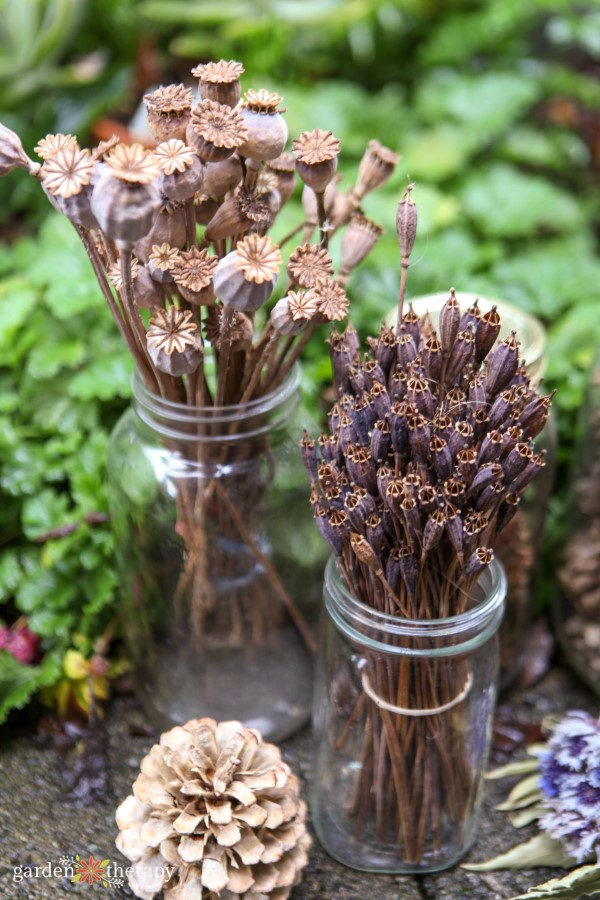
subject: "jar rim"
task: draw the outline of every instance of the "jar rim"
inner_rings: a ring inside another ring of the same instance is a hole
[[[330,557],[325,568],[325,604],[330,615],[344,634],[375,649],[381,649],[387,653],[409,655],[454,655],[482,644],[495,632],[502,618],[507,587],[506,576],[502,565],[495,557],[481,575],[478,582],[484,597],[467,611],[454,616],[435,619],[411,619],[392,615],[378,611],[358,599],[342,581],[334,557]],[[446,646],[416,648],[403,645],[397,646],[384,641],[385,636],[414,640],[418,638],[433,642],[443,640],[453,643]]]
[[[203,440],[222,440],[226,427],[266,415],[278,410],[282,410],[281,419],[288,419],[292,399],[298,394],[301,378],[300,366],[297,362],[279,386],[262,396],[242,404],[235,404],[219,407],[190,405],[163,398],[146,387],[138,371],[134,370],[132,378],[132,394],[137,413],[146,424],[164,436],[184,439],[196,437],[198,433],[194,429],[198,427],[207,429],[207,434],[203,436]],[[257,425],[256,434],[272,429],[276,423],[271,422],[267,425]],[[242,433],[245,439],[256,432],[246,430]],[[214,434],[208,433],[208,426]]]

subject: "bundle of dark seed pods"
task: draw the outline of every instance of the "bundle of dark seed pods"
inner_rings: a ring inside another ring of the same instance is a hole
[[[48,135],[34,148],[43,163],[31,161],[16,134],[0,124],[0,176],[20,167],[39,179],[51,203],[74,223],[88,254],[104,296],[148,388],[174,401],[203,406],[243,403],[275,388],[285,378],[317,325],[345,318],[349,303],[343,287],[349,274],[371,250],[382,230],[359,210],[363,197],[389,179],[399,156],[372,140],[361,162],[355,186],[341,193],[336,173],[340,143],[330,131],[317,130],[302,133],[286,151],[288,132],[279,95],[263,90],[248,90],[241,100],[241,63],[220,60],[195,67],[199,96],[182,84],[163,87],[145,96],[149,127],[157,145],[151,152],[138,144],[126,145],[113,138],[90,150],[80,148],[72,135]],[[296,186],[296,172],[304,183],[304,221],[276,244],[267,233]],[[291,255],[287,266],[288,282],[283,296],[267,314],[256,315],[272,295],[282,263],[281,246],[302,231],[303,242]],[[337,277],[327,249],[331,233],[345,227]],[[205,372],[205,341],[212,345],[214,380]],[[311,242],[318,225],[317,242]]]
[[[330,346],[336,400],[329,414],[329,432],[322,434],[317,443],[305,433],[301,452],[312,483],[311,501],[317,525],[335,555],[344,580],[355,595],[381,611],[412,618],[438,618],[461,613],[482,570],[491,562],[496,535],[510,522],[525,490],[546,463],[532,445],[549,415],[552,395],[539,396],[519,358],[519,345],[514,332],[497,345],[501,322],[495,307],[483,315],[476,304],[462,312],[453,288],[440,314],[438,333],[427,315],[421,321],[411,307],[404,313],[406,274],[416,232],[417,208],[409,188],[399,204],[397,222],[402,264],[402,277],[396,329],[383,325],[377,337],[368,339],[370,350],[362,358],[357,335],[351,326],[331,335]]]

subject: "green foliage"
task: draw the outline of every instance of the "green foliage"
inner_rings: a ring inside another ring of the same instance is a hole
[[[26,615],[29,627],[42,638],[44,657],[40,666],[23,666],[6,652],[0,653],[0,722],[11,708],[23,705],[36,690],[56,684],[62,675],[62,658],[76,636],[91,645],[101,635],[114,614],[115,583],[112,533],[104,520],[107,515],[105,456],[108,433],[128,397],[131,361],[110,318],[74,230],[64,218],[51,215],[37,236],[0,249],[0,265],[6,276],[0,285],[0,535],[0,618],[9,624],[20,615]]]

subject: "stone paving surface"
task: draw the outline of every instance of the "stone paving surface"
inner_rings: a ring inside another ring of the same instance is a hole
[[[75,896],[133,897],[128,888],[106,890],[99,887],[77,886],[58,879],[13,880],[14,866],[43,866],[65,854],[98,857],[125,864],[113,843],[117,832],[113,811],[129,792],[141,759],[154,742],[154,737],[133,737],[132,726],[146,726],[144,715],[132,697],[122,697],[112,701],[107,718],[110,742],[110,785],[103,800],[87,810],[57,799],[64,788],[65,758],[56,751],[39,747],[33,737],[33,729],[0,730],[0,900],[12,897],[37,900]],[[453,900],[498,900],[511,897],[558,873],[547,869],[530,872],[499,872],[485,875],[467,872],[458,866],[443,873],[422,877],[377,876],[348,869],[331,860],[315,842],[303,882],[293,890],[291,900]],[[548,713],[557,713],[579,707],[597,715],[598,701],[565,670],[555,666],[535,688],[515,692],[506,699],[516,720],[535,723]],[[533,827],[516,834],[506,816],[493,808],[507,794],[507,783],[486,783],[484,805],[477,841],[468,858],[473,861],[482,860],[504,850],[535,832]],[[284,744],[284,757],[305,781],[309,775],[310,737],[307,729]]]

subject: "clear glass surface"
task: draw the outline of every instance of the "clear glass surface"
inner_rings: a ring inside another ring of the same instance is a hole
[[[451,866],[464,855],[474,841],[483,775],[487,760],[499,662],[497,632],[502,617],[506,585],[502,567],[495,562],[482,574],[472,608],[457,617],[441,620],[405,620],[375,612],[346,590],[331,559],[326,570],[324,593],[326,612],[323,620],[313,711],[314,752],[311,797],[312,817],[318,837],[328,853],[347,866],[367,871],[400,873],[437,871]]]
[[[134,404],[114,429],[108,458],[111,516],[116,536],[121,598],[121,612],[136,691],[150,717],[162,728],[200,716],[242,720],[247,726],[258,728],[268,740],[282,740],[306,721],[310,713],[313,664],[309,616],[318,606],[325,554],[307,502],[305,476],[298,447],[302,431],[298,416],[300,375],[296,369],[275,393],[240,407],[206,408],[189,407],[163,400],[134,380]]]

